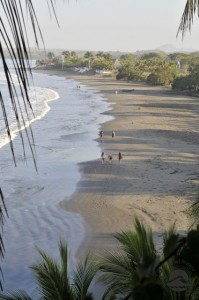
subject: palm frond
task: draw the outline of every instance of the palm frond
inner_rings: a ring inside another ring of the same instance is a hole
[[[116,285],[115,282],[113,282],[108,285],[109,286],[105,289],[102,300],[110,300],[121,299],[125,299],[125,295],[132,295],[132,289],[126,286],[121,286],[120,284]],[[131,299],[131,297],[130,297],[126,299]]]
[[[62,279],[64,282],[68,282],[68,257],[67,244],[60,240],[59,245],[59,249],[61,262],[61,266],[60,268]]]
[[[55,299],[53,300],[68,299],[72,299],[72,292],[68,280],[66,272],[68,268],[63,266],[63,262],[67,264],[67,246],[64,247],[61,243],[60,253],[61,257],[61,266],[51,258],[52,257],[47,256],[45,252],[39,249],[39,252],[41,257],[41,261],[32,265],[31,268],[33,270],[37,280],[39,288],[39,292],[45,300]]]
[[[8,214],[7,209],[5,204],[4,199],[3,193],[1,187],[0,189],[0,255],[1,259],[4,257],[5,249],[2,235],[3,229],[5,218],[5,213],[8,218]],[[3,290],[3,288],[1,280],[0,281],[0,289]],[[0,273],[2,276],[2,270],[0,266]]]
[[[91,284],[99,268],[99,264],[95,262],[95,259],[93,255],[89,254],[88,254],[83,261],[80,261],[74,273],[73,280],[73,289],[74,299],[77,300],[81,300],[85,299],[88,295],[88,291]]]
[[[171,273],[176,268],[173,264],[168,261],[165,262],[165,263],[161,265],[161,272],[159,272],[159,281],[161,285],[164,289],[165,293],[167,293],[167,299],[176,300],[178,300],[178,297],[175,291],[171,289],[170,288],[168,284]]]
[[[1,38],[8,52],[9,52],[18,81],[21,97],[23,102],[24,112],[22,108],[22,103],[19,102],[18,97],[13,79],[13,75],[11,73],[6,60],[2,43],[0,45],[0,53],[3,64],[3,68],[7,83],[8,89],[10,96],[10,100],[14,113],[19,132],[21,138],[24,156],[25,158],[25,148],[23,135],[20,129],[24,127],[26,128],[25,132],[35,165],[36,167],[35,154],[33,148],[34,140],[31,127],[30,125],[27,129],[27,125],[25,122],[25,118],[29,123],[29,110],[33,112],[28,93],[29,85],[29,81],[31,78],[31,70],[29,61],[27,33],[25,27],[23,11],[21,5],[18,1],[0,1],[1,9],[4,13],[1,19]],[[2,110],[4,110],[4,116],[5,126],[10,142],[13,158],[16,164],[11,132],[8,120],[4,103],[4,100],[1,99]],[[31,20],[33,29],[35,27],[33,17]],[[38,36],[34,30],[36,41]],[[28,3],[32,1],[25,1]],[[29,12],[31,16],[30,7]]]
[[[129,292],[132,288],[133,283],[138,283],[139,279],[136,272],[135,273],[135,268],[133,268],[129,259],[125,252],[121,251],[123,252],[106,253],[102,256],[101,261],[100,273],[99,275],[98,282],[103,283],[107,286],[107,287],[104,294],[104,299],[112,299],[113,296],[116,295],[123,293],[124,294]]]
[[[191,28],[191,27],[193,23],[194,17],[196,14],[198,18],[199,14],[199,0],[187,0],[182,17],[181,16],[181,21],[178,30],[177,35],[177,37],[179,33],[182,33],[182,38],[188,29],[190,32]]]
[[[186,293],[186,299],[194,300],[198,300],[199,298],[199,278],[196,277],[194,278],[193,279],[189,281],[189,288]]]
[[[152,282],[156,282],[158,278],[158,272],[155,272],[155,268],[159,262],[159,258],[156,251],[154,243],[151,229],[144,226],[137,218],[135,221],[134,230],[115,234],[115,238],[120,242],[121,251],[117,253],[110,253],[106,255],[102,262],[102,265],[100,269],[102,273],[99,277],[99,280],[107,285],[107,288],[105,292],[104,299],[114,299],[114,295],[120,296],[123,295],[131,295],[133,290],[136,285],[141,283],[145,280],[149,278]]]
[[[197,198],[191,206],[190,209],[190,214],[193,218],[194,219],[194,223],[199,224],[199,195]]]
[[[15,292],[8,292],[4,294],[2,293],[0,293],[0,300],[32,300],[32,298],[28,296],[28,294],[26,292],[22,291],[19,291]]]
[[[32,0],[25,0],[21,1],[13,0],[0,0],[0,7],[1,14],[0,19],[0,58],[2,61],[4,74],[5,74],[8,90],[10,98],[4,99],[0,91],[0,108],[2,111],[5,127],[5,133],[9,139],[9,143],[14,163],[16,165],[17,161],[16,161],[10,121],[8,117],[8,114],[5,103],[9,101],[14,113],[15,119],[18,129],[19,135],[21,139],[22,151],[25,160],[26,158],[26,144],[30,150],[35,167],[37,171],[36,158],[36,154],[34,146],[34,138],[30,122],[30,114],[34,115],[28,93],[29,89],[29,81],[33,82],[32,74],[29,60],[31,57],[28,38],[28,34],[26,28],[27,24],[27,20],[24,16],[24,9],[23,5],[26,5],[26,11],[32,26],[32,28],[37,46],[39,46],[38,34],[44,46],[42,34]],[[17,77],[19,91],[17,94],[16,85],[13,79],[13,75],[11,72],[10,67],[7,63],[5,54],[8,50],[13,66],[12,66]],[[4,202],[3,195],[0,188],[0,199],[3,205],[0,205],[0,220],[1,226],[4,219],[3,212],[3,208],[7,213]],[[55,0],[46,0],[47,3],[52,9],[57,21],[55,10]],[[2,238],[2,234],[0,232],[0,256],[3,256],[4,250]],[[21,96],[22,102],[19,101],[18,93]],[[2,290],[2,285],[0,280],[0,287]],[[22,128],[24,128],[24,132],[21,132]],[[24,136],[26,139],[26,143],[24,141]]]
[[[180,235],[176,232],[175,226],[175,222],[168,230],[163,233],[163,251],[164,257],[165,257],[169,256],[172,251],[177,247],[180,239]]]
[[[128,255],[131,260],[132,264],[132,266],[140,262],[144,257],[151,258],[152,260],[155,259],[157,254],[153,240],[152,232],[150,228],[146,228],[136,217],[134,231],[123,232],[121,233],[117,233],[114,235],[116,239],[120,242],[123,249],[127,255]]]

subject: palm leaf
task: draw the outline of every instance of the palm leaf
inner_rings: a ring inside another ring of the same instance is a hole
[[[67,276],[67,246],[60,242],[60,248],[61,266],[57,263],[50,257],[45,254],[45,252],[39,249],[39,252],[41,257],[41,261],[37,263],[32,265],[31,268],[33,270],[37,280],[39,288],[38,288],[41,295],[43,299],[47,300],[51,300],[72,299],[72,291],[69,284]]]
[[[155,272],[155,267],[159,261],[156,250],[154,245],[152,233],[151,229],[147,228],[136,218],[134,230],[115,234],[115,238],[120,242],[121,251],[116,253],[110,253],[103,259],[101,268],[102,273],[99,278],[99,280],[107,285],[107,288],[104,295],[104,299],[114,299],[114,294],[115,296],[128,295],[125,297],[130,297],[135,286],[140,283],[144,280],[148,278],[153,282],[157,280],[158,272]]]
[[[4,294],[0,293],[0,299],[3,300],[31,300],[33,299],[29,297],[27,293],[19,291],[11,293],[9,292]]]
[[[186,299],[194,300],[198,300],[199,298],[199,278],[195,278],[197,277],[193,278],[194,279],[190,280],[189,285],[189,289],[187,291],[186,295]]]
[[[170,255],[178,245],[180,240],[180,236],[179,235],[176,231],[175,226],[175,222],[168,230],[163,233],[163,251],[164,257],[166,257]]]
[[[190,213],[193,218],[195,223],[199,224],[199,195],[197,198],[191,206],[190,209]]]
[[[152,260],[156,258],[157,253],[154,245],[152,233],[151,229],[147,228],[136,218],[135,223],[135,227],[134,231],[123,232],[121,233],[117,233],[114,235],[116,239],[120,242],[122,247],[124,251],[129,257],[131,261],[133,266],[141,261],[145,257],[149,258]]]
[[[1,260],[4,256],[5,251],[3,239],[2,237],[3,227],[5,219],[5,213],[8,218],[8,214],[4,200],[4,198],[1,188],[0,189],[0,201],[1,199],[0,206],[0,231],[1,229],[0,234],[0,254]],[[3,288],[1,280],[0,281],[0,289],[3,290]],[[0,272],[2,276],[2,270],[0,266]]]
[[[88,254],[84,260],[79,263],[75,271],[73,278],[73,289],[74,299],[77,300],[81,300],[85,299],[88,295],[88,290],[99,268],[98,262],[97,264],[94,260],[94,259],[93,255],[89,254]]]
[[[26,160],[26,155],[25,144],[29,147],[36,170],[37,170],[36,159],[36,155],[34,147],[34,138],[30,123],[30,119],[29,117],[31,113],[34,116],[28,93],[29,89],[29,81],[33,82],[29,59],[31,58],[28,37],[26,29],[27,18],[24,17],[24,9],[22,4],[26,5],[26,12],[29,17],[37,46],[39,46],[38,35],[39,35],[44,46],[42,34],[32,0],[16,1],[18,0],[0,0],[0,9],[1,13],[0,20],[0,58],[3,64],[3,70],[5,75],[10,98],[5,101],[10,101],[15,117],[16,122],[21,140],[22,150],[24,158]],[[10,122],[6,108],[5,102],[0,91],[0,105],[3,115],[5,126],[5,132],[9,140],[10,147],[14,163],[16,166],[16,161],[11,129]],[[6,50],[9,54],[17,77],[22,102],[20,103],[16,89],[16,85],[13,80],[13,75],[11,73],[5,57]],[[0,190],[0,195],[3,205],[0,205],[0,218],[1,226],[4,219],[2,211],[5,207],[1,189]],[[48,6],[52,8],[55,18],[57,19],[55,12],[55,0],[46,0]],[[2,235],[0,232],[0,256],[3,256],[4,250],[2,239]],[[24,134],[26,138],[26,143],[24,141]],[[0,287],[2,290],[2,285],[0,280]],[[28,127],[25,126],[27,122],[29,123]],[[23,133],[20,129],[25,128]],[[22,104],[24,109],[22,109]]]
[[[116,295],[128,293],[132,288],[132,284],[138,282],[139,279],[135,271],[135,268],[133,268],[129,259],[125,252],[121,251],[122,252],[106,253],[102,256],[101,261],[100,274],[98,280],[100,283],[104,283],[107,287],[104,294],[104,299],[111,299]]]
[[[181,31],[183,37],[186,31],[189,30],[190,32],[194,17],[195,13],[198,17],[199,15],[199,0],[187,0],[182,17],[181,16],[181,21],[178,29],[177,36]]]

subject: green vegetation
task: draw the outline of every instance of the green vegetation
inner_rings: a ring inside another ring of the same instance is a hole
[[[111,55],[112,54],[102,52],[98,52],[95,56],[92,52],[87,51],[83,56],[78,55],[76,52],[72,51],[73,52],[67,51],[63,51],[61,55],[56,56],[51,52],[47,53],[47,55],[45,59],[39,60],[36,61],[36,65],[39,66],[45,66],[49,67],[50,66],[56,68],[70,68],[75,67],[77,68],[86,67],[90,70],[107,70],[112,71],[114,68],[114,60]]]
[[[36,61],[38,66],[46,66],[56,68],[81,68],[86,67],[93,72],[97,71],[109,71],[116,75],[116,80],[142,81],[152,85],[170,86],[174,89],[183,90],[190,92],[194,91],[196,93],[198,90],[199,66],[199,53],[177,53],[167,54],[161,51],[159,52],[151,52],[145,53],[138,57],[135,54],[129,53],[122,54],[118,59],[114,59],[111,54],[100,51],[94,54],[93,52],[88,51],[84,52],[84,55],[79,55],[73,51],[63,51],[61,55],[56,55],[52,52],[47,53],[46,59]]]
[[[123,80],[143,81],[153,85],[171,85],[173,89],[185,90],[192,91],[198,91],[199,81],[199,53],[193,53],[189,54],[181,53],[173,53],[168,55],[162,52],[154,52],[150,53],[143,54],[140,58],[136,58],[131,55],[122,55],[119,60],[121,65],[116,77],[119,80],[125,79]]]

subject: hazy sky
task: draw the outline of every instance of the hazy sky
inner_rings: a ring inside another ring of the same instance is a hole
[[[50,18],[46,1],[42,0],[35,0],[36,9],[41,26],[45,42],[46,48],[58,48],[73,50],[130,51],[128,52],[139,50],[154,49],[164,44],[171,44],[178,48],[190,48],[199,49],[199,20],[194,22],[191,34],[188,31],[183,41],[180,36],[176,40],[176,35],[180,20],[186,1],[187,0],[91,0],[70,0],[68,4],[67,1],[57,0],[56,10],[60,25],[58,29],[54,18]],[[35,46],[32,39],[30,45]]]

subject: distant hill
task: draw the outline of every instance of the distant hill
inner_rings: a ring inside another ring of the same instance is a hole
[[[188,48],[176,48],[171,44],[166,44],[164,45],[163,45],[155,49],[157,52],[157,50],[166,52],[167,53],[181,52],[185,53],[184,52],[186,53],[197,52],[199,51],[198,49]]]

